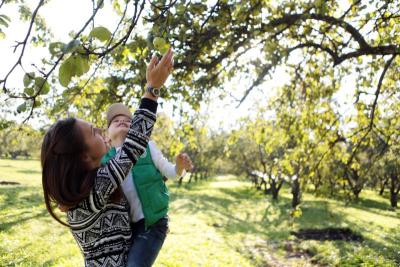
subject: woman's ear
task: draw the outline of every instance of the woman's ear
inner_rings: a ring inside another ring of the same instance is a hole
[[[88,170],[92,169],[93,163],[93,161],[89,154],[86,152],[85,152],[81,154],[80,157],[82,161]]]
[[[90,159],[90,157],[87,152],[83,152],[82,154],[81,152],[80,158],[81,156],[81,160],[86,161],[89,159]]]

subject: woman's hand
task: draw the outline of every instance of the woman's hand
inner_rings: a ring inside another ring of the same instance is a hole
[[[164,84],[167,79],[173,68],[173,52],[171,48],[164,54],[160,62],[156,56],[153,56],[147,68],[146,74],[147,86],[150,86],[155,88],[159,88]]]

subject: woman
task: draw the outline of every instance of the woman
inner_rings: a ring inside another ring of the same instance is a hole
[[[127,201],[122,198],[120,186],[130,170],[140,156],[145,151],[156,118],[157,102],[157,96],[152,93],[152,88],[159,88],[163,85],[172,69],[173,53],[170,48],[159,62],[157,58],[153,57],[147,69],[146,74],[148,89],[144,94],[139,108],[134,114],[127,136],[121,150],[105,165],[101,166],[101,159],[107,152],[106,143],[99,129],[95,128],[88,122],[73,118],[58,121],[51,127],[44,137],[41,154],[42,176],[45,204],[51,216],[59,222],[69,227],[83,254],[86,266],[125,266],[131,242],[132,231],[130,227],[128,214],[129,208]],[[54,208],[58,205],[68,208],[66,224],[54,213]]]

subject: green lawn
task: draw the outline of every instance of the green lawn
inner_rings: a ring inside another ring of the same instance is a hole
[[[319,266],[398,266],[400,262],[400,213],[388,210],[388,201],[372,192],[363,192],[359,203],[346,206],[340,201],[317,198],[309,194],[304,194],[304,201],[302,205],[303,216],[294,220],[290,218],[290,197],[289,190],[284,190],[278,202],[273,203],[261,193],[250,187],[249,183],[241,181],[232,176],[222,176],[205,182],[177,187],[173,182],[169,182],[171,191],[170,232],[157,260],[155,266]],[[0,160],[0,181],[15,181],[21,185],[0,185],[0,266],[82,266],[82,259],[78,247],[67,229],[57,224],[47,213],[43,204],[39,162],[26,160]],[[290,235],[290,231],[302,228],[349,227],[364,237],[363,243],[338,241],[300,241]]]

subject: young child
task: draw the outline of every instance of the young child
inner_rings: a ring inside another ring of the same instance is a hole
[[[176,158],[176,164],[170,163],[162,154],[153,141],[149,141],[146,151],[138,160],[122,184],[123,192],[129,203],[130,207],[130,219],[132,224],[133,238],[132,245],[129,252],[128,262],[128,266],[151,266],[154,262],[164,242],[168,228],[168,219],[167,215],[168,211],[169,196],[167,187],[165,184],[164,177],[171,178],[175,178],[183,176],[186,170],[190,170],[193,168],[192,163],[187,154],[181,153]],[[105,163],[119,151],[129,129],[132,119],[131,113],[127,107],[121,103],[115,103],[110,106],[107,112],[107,116],[108,136],[111,142],[111,148],[101,161]]]

